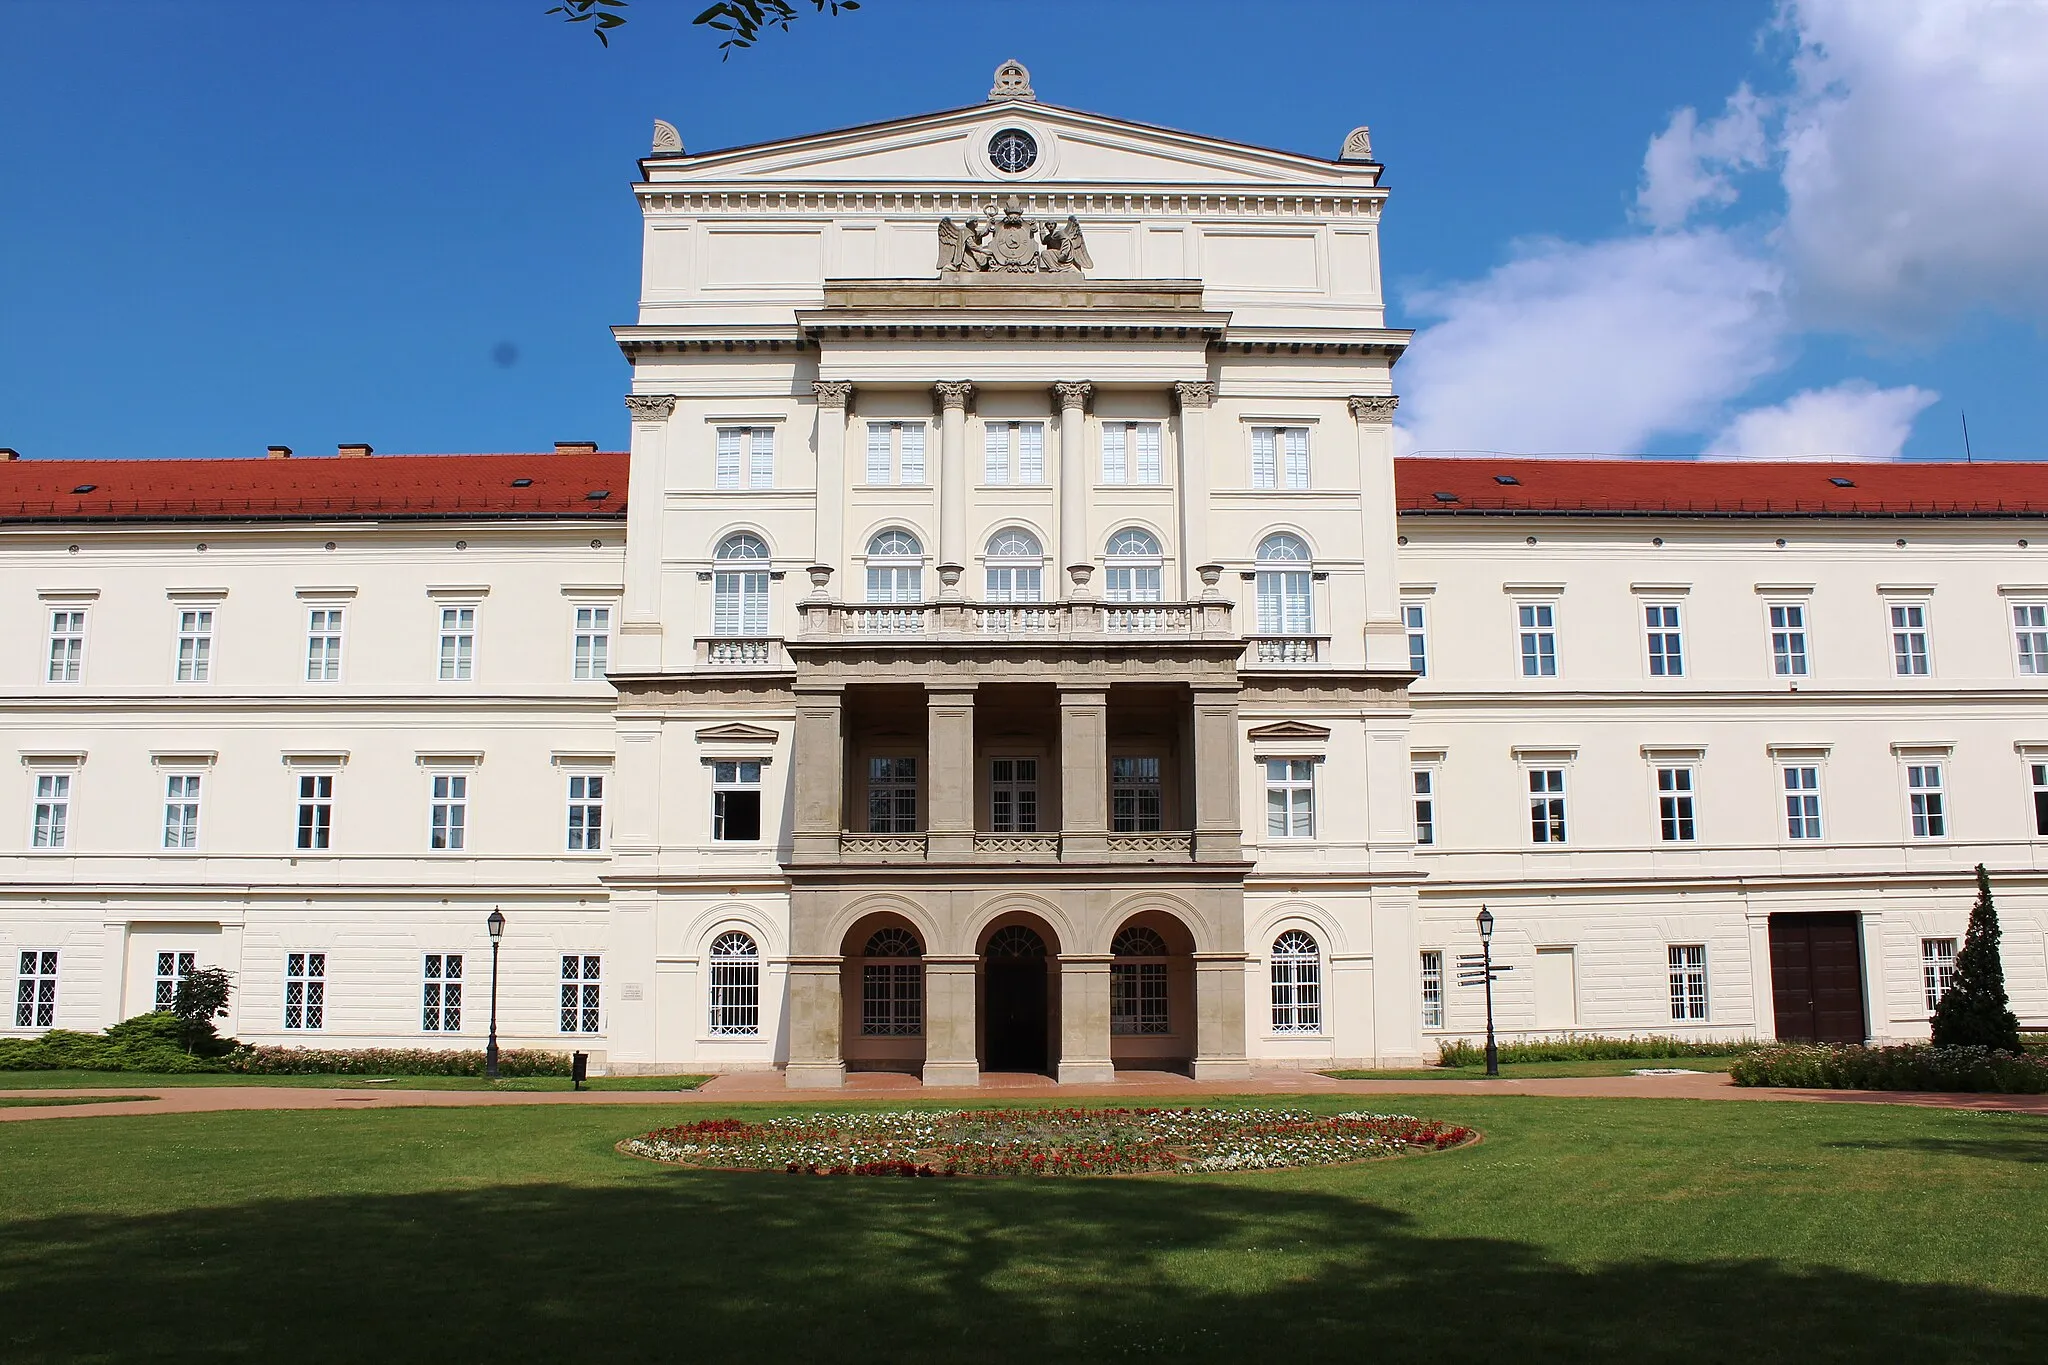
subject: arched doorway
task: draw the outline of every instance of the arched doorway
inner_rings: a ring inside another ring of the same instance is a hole
[[[1051,954],[1044,936],[1032,924],[1012,922],[991,930],[983,946],[983,1043],[981,1064],[983,1071],[1049,1073],[1051,1020],[1049,978]]]
[[[926,1056],[924,945],[916,927],[899,915],[885,913],[865,917],[849,930],[842,943],[842,1055],[848,1071],[890,1071],[919,1073]]]
[[[1110,1053],[1116,1068],[1136,1070],[1186,1069],[1196,1052],[1195,1025],[1196,1006],[1192,934],[1176,916],[1156,909],[1130,916],[1112,937],[1110,980]]]

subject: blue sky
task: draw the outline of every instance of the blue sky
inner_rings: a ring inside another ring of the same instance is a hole
[[[1411,449],[1959,456],[1962,409],[1978,456],[2048,456],[2043,316],[2048,314],[2048,6],[2029,0],[1802,0],[1785,10],[1756,0],[1223,4],[1194,0],[867,0],[858,14],[804,20],[726,62],[688,19],[701,0],[636,0],[609,50],[544,13],[548,0],[352,0],[342,5],[0,0],[0,442],[33,457],[252,455],[277,442],[311,453],[362,440],[384,451],[536,450],[559,438],[624,442],[627,371],[605,329],[632,319],[638,272],[638,217],[628,188],[652,118],[667,117],[698,150],[979,102],[1000,59],[1024,60],[1042,100],[1327,156],[1354,124],[1370,123],[1394,195],[1383,234],[1392,323],[1424,329],[1395,376]]]

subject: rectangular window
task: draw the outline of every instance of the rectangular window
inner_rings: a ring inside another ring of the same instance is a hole
[[[1889,608],[1894,666],[1896,676],[1928,676],[1930,665],[1926,607],[1923,603],[1894,603]]]
[[[286,955],[283,1027],[287,1030],[321,1030],[324,1026],[325,953],[320,952],[293,952]]]
[[[59,953],[54,950],[25,950],[19,953],[17,990],[14,1023],[17,1028],[53,1028],[57,998]]]
[[[301,773],[298,779],[298,797],[296,847],[302,850],[325,850],[330,848],[334,775],[322,773]]]
[[[460,851],[466,846],[467,774],[437,774],[432,777],[430,812],[430,849],[444,851]]]
[[[715,762],[711,765],[713,778],[714,818],[713,838],[717,841],[757,841],[761,836],[761,762],[736,760]]]
[[[2014,603],[2012,607],[2016,642],[2018,672],[2023,675],[2048,675],[2048,603]]]
[[[1532,839],[1536,844],[1560,844],[1566,842],[1565,801],[1565,771],[1558,769],[1530,769],[1528,775]]]
[[[1253,453],[1253,487],[1261,489],[1307,489],[1310,485],[1309,474],[1308,429],[1304,427],[1253,427],[1252,431]]]
[[[213,634],[214,612],[210,609],[192,609],[180,611],[176,660],[176,682],[207,682],[210,677],[211,649]]]
[[[1708,1017],[1706,950],[1704,945],[1673,945],[1668,948],[1669,978],[1672,1020],[1679,1022],[1705,1022]]]
[[[1552,677],[1557,675],[1557,659],[1554,603],[1523,603],[1518,606],[1519,645],[1522,677]]]
[[[604,848],[604,819],[605,777],[601,774],[571,774],[568,779],[567,846],[568,851],[596,852]]]
[[[995,758],[990,761],[990,781],[991,829],[997,832],[1030,833],[1038,830],[1038,760],[1034,758]]]
[[[1314,835],[1314,797],[1313,776],[1315,764],[1310,760],[1274,759],[1265,761],[1267,812],[1267,833],[1270,838],[1307,839]]]
[[[577,606],[574,613],[573,678],[577,680],[602,680],[608,671],[611,608],[607,606]]]
[[[562,954],[561,960],[560,1007],[559,1020],[560,1032],[567,1034],[594,1034],[601,1031],[601,956],[596,954]]]
[[[1156,832],[1162,829],[1162,790],[1159,758],[1155,756],[1118,756],[1111,759],[1111,797],[1112,829],[1116,832]]]
[[[1444,1028],[1444,981],[1443,954],[1441,950],[1427,950],[1420,953],[1422,1020],[1423,1028]]]
[[[174,1008],[178,983],[196,968],[196,952],[163,951],[156,954],[153,982],[153,1008],[159,1012],[170,1011]]]
[[[1680,608],[1674,604],[1646,604],[1644,608],[1647,649],[1650,675],[1656,677],[1678,677],[1684,674],[1682,638],[1680,623]]]
[[[196,849],[199,828],[201,776],[196,774],[171,774],[166,777],[163,847],[167,849]]]
[[[918,1036],[922,1034],[922,966],[917,963],[871,963],[863,965],[861,1032],[863,1036]]]
[[[867,793],[869,833],[912,833],[918,829],[917,758],[904,756],[869,758]]]
[[[463,959],[462,954],[428,954],[424,956],[422,996],[422,1028],[424,1032],[452,1033],[461,1032]]]
[[[1659,767],[1657,773],[1660,837],[1667,842],[1693,842],[1696,838],[1694,795],[1694,771],[1688,767]]]
[[[1419,768],[1412,771],[1413,802],[1415,841],[1418,845],[1427,846],[1436,844],[1436,823],[1434,817],[1434,769]]]
[[[338,608],[314,608],[309,611],[306,679],[311,682],[334,682],[340,679],[343,639],[344,610]]]
[[[69,805],[71,796],[72,773],[39,773],[34,775],[34,809],[31,846],[40,849],[62,849],[67,846]]]
[[[926,481],[926,426],[920,422],[878,422],[869,422],[866,467],[866,483],[871,486],[904,485],[923,485]]]
[[[2033,763],[2029,765],[2033,804],[2033,810],[2037,836],[2048,836],[2048,763]]]
[[[1044,463],[1044,424],[1040,422],[1009,422],[991,421],[984,425],[984,482],[993,485],[1040,485],[1045,482]]]
[[[774,482],[773,467],[774,431],[772,427],[722,427],[717,430],[716,447],[715,487],[721,490],[772,488]]]
[[[1402,612],[1407,638],[1410,671],[1420,676],[1428,676],[1428,652],[1426,607],[1422,602],[1402,603]]]
[[[1155,422],[1104,422],[1102,426],[1101,467],[1101,483],[1111,485],[1157,485],[1163,482],[1160,424]]]
[[[1953,987],[1957,949],[1957,940],[1953,938],[1928,938],[1922,940],[1923,979],[1926,1008],[1930,1014],[1935,1010],[1941,997]]]
[[[1939,763],[1909,764],[1906,770],[1912,832],[1915,838],[1942,838],[1946,836],[1946,824],[1942,769]]]
[[[1805,603],[1772,603],[1768,607],[1774,676],[1783,677],[1808,677],[1809,669]]]
[[[1155,962],[1114,962],[1111,968],[1111,1032],[1120,1035],[1155,1035],[1169,1032],[1166,964]]]
[[[1782,770],[1789,838],[1797,840],[1819,840],[1822,836],[1820,798],[1817,766],[1786,766]]]
[[[440,680],[466,681],[472,679],[475,633],[475,607],[464,606],[441,608],[438,660],[438,676]]]
[[[68,683],[81,681],[85,643],[86,613],[83,609],[58,609],[51,612],[48,656],[47,681]]]

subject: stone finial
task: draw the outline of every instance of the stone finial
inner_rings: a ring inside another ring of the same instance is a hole
[[[678,399],[676,395],[643,395],[635,394],[626,396],[624,401],[635,421],[651,421],[664,420],[670,416]]]
[[[853,383],[846,381],[828,381],[818,380],[812,385],[818,404],[823,407],[844,409],[848,406],[853,392]]]
[[[1085,381],[1060,381],[1053,384],[1053,394],[1058,405],[1063,410],[1084,408],[1092,393],[1092,383]]]
[[[1019,62],[1012,58],[998,66],[994,74],[994,82],[987,97],[989,102],[1008,101],[1036,102],[1036,97],[1030,83],[1029,71]]]
[[[1350,132],[1344,140],[1338,159],[1341,163],[1371,163],[1374,159],[1369,128],[1365,126],[1359,126]]]
[[[824,565],[811,565],[806,570],[812,585],[811,597],[815,600],[827,600],[830,596],[830,581],[834,571],[832,566]]]
[[[974,385],[967,381],[941,381],[933,385],[934,398],[940,411],[957,408],[964,410],[973,396]]]
[[[1177,403],[1182,411],[1206,410],[1213,406],[1216,396],[1216,384],[1209,381],[1184,381],[1175,383],[1174,389]]]
[[[1203,586],[1202,601],[1219,601],[1222,596],[1219,585],[1225,569],[1224,565],[1211,563],[1198,566],[1197,571]]]
[[[1392,423],[1399,401],[1396,395],[1380,396],[1353,396],[1348,401],[1354,420],[1362,424],[1373,423]]]
[[[678,155],[684,153],[684,146],[678,130],[674,125],[664,120],[654,119],[651,155]]]

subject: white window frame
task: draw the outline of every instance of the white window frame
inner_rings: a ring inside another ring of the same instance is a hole
[[[59,998],[61,950],[23,947],[17,950],[17,966],[13,1024],[16,1029],[29,1030],[55,1028]]]
[[[1902,764],[1907,801],[1908,833],[1916,841],[1939,841],[1949,837],[1950,816],[1945,782],[1947,757],[1939,755],[1909,756]]]
[[[1157,603],[1163,601],[1163,572],[1164,556],[1160,539],[1145,527],[1129,526],[1120,529],[1111,535],[1105,544],[1104,573],[1104,601],[1111,603]]]
[[[1675,599],[1640,599],[1638,606],[1643,632],[1646,672],[1652,678],[1683,678],[1686,674],[1683,617],[1683,604]]]
[[[1313,556],[1304,539],[1282,531],[1263,538],[1257,548],[1254,564],[1256,629],[1260,635],[1297,636],[1315,633]]]
[[[924,603],[924,588],[922,574],[926,556],[921,538],[906,528],[891,526],[871,537],[863,561],[867,603],[878,605],[913,605]],[[885,544],[890,548],[876,550]]]
[[[1037,604],[1042,602],[1044,555],[1042,543],[1036,535],[1025,528],[1012,526],[997,530],[984,547],[984,601],[993,604]],[[1027,554],[1022,547],[1026,539],[1034,549]]]
[[[1411,785],[1415,843],[1420,847],[1434,847],[1438,845],[1438,768],[1432,764],[1412,764],[1411,769]]]
[[[152,1008],[160,1013],[174,1010],[177,984],[198,968],[197,953],[193,951],[165,950],[156,952],[152,980]]]
[[[718,491],[765,490],[775,487],[775,428],[771,425],[754,426],[720,424],[714,430],[714,489]]]
[[[872,419],[867,422],[867,440],[864,485],[874,487],[923,487],[929,485],[929,425],[922,420]]]
[[[1403,599],[1400,604],[1404,629],[1407,640],[1410,670],[1416,673],[1419,679],[1429,675],[1429,653],[1428,602],[1417,599]]]
[[[603,681],[608,673],[614,604],[610,601],[582,601],[570,602],[572,681]]]
[[[759,843],[766,834],[766,800],[763,776],[766,760],[757,758],[720,757],[706,761],[712,781],[712,813],[711,836],[714,843]],[[749,839],[727,835],[726,830],[731,817],[727,809],[732,794],[751,794],[755,799],[755,835]]]
[[[1667,944],[1667,963],[1669,980],[1671,1020],[1677,1023],[1705,1023],[1709,1020],[1710,1004],[1707,949],[1704,944]]]
[[[1927,1010],[1930,1015],[1936,1010],[1940,997],[1953,987],[1958,944],[1957,938],[1951,937],[1926,937],[1921,940],[1924,996]]]
[[[558,1030],[562,1035],[585,1036],[605,1033],[603,1011],[603,954],[563,952],[560,956],[561,967]]]
[[[429,771],[429,823],[427,847],[430,852],[456,854],[467,852],[469,823],[467,817],[471,794],[468,787],[471,770],[443,768]]]
[[[1441,1030],[1446,1027],[1444,979],[1444,952],[1440,949],[1425,949],[1420,952],[1420,977],[1421,1027],[1426,1030],[1433,1029]]]
[[[331,849],[334,790],[336,773],[330,769],[295,771],[296,802],[295,807],[294,846],[297,851],[326,851]]]
[[[1310,1036],[1323,1034],[1324,1005],[1322,948],[1320,938],[1301,927],[1290,927],[1277,934],[1270,947],[1268,967],[1272,1033],[1276,1035]]]
[[[1045,450],[1046,422],[1042,419],[999,420],[983,421],[983,455],[982,484],[989,486],[1016,486],[1041,487],[1047,484]]]
[[[2032,814],[2035,838],[2048,837],[2048,761],[2038,756],[2030,756],[2027,763],[2032,801]]]
[[[204,770],[177,768],[160,772],[164,790],[161,848],[169,851],[195,851],[199,846],[203,808]]]
[[[1697,766],[1690,762],[1659,760],[1654,764],[1659,842],[1666,844],[1693,844],[1698,842],[1697,819]]]
[[[30,785],[30,813],[29,848],[38,852],[59,852],[69,848],[70,816],[77,770],[75,766],[32,767],[28,774]]]
[[[75,603],[48,604],[45,682],[61,685],[81,684],[84,680],[89,622],[88,607]]]
[[[921,946],[911,931],[889,927],[871,936],[862,953],[860,1035],[864,1037],[922,1037],[924,1030],[924,971]],[[909,951],[879,955],[872,950],[879,944],[885,947],[907,946]]]
[[[715,548],[711,572],[712,584],[711,635],[727,638],[757,638],[769,635],[772,604],[773,556],[764,537],[743,530],[724,537]]]
[[[307,607],[307,642],[305,680],[312,683],[338,683],[342,677],[346,623],[346,606],[339,604],[312,604]]]
[[[1037,755],[999,754],[988,757],[990,804],[990,831],[1002,834],[1038,832],[1040,807],[1040,759]]]
[[[2008,599],[2015,652],[2015,668],[2018,675],[2024,677],[2048,677],[2048,600],[2037,598]]]
[[[173,665],[173,681],[182,684],[205,684],[212,680],[211,670],[214,635],[215,607],[211,605],[181,605],[177,607],[179,617]]]
[[[1107,420],[1100,423],[1099,481],[1102,486],[1162,486],[1165,482],[1163,446],[1163,424],[1155,420]]]
[[[1550,679],[1560,676],[1558,640],[1558,599],[1546,598],[1514,598],[1516,633],[1516,674],[1523,679]]]
[[[1275,491],[1299,491],[1311,488],[1311,452],[1309,428],[1304,425],[1259,424],[1250,427],[1252,489]]]
[[[597,853],[606,848],[606,785],[609,773],[603,770],[574,771],[565,775],[566,804],[565,815],[565,849],[570,852]]]
[[[1568,844],[1569,819],[1568,794],[1569,787],[1568,765],[1561,763],[1555,765],[1532,763],[1524,765],[1528,801],[1529,829],[1532,846],[1550,848]]]
[[[326,951],[291,951],[286,954],[284,977],[285,986],[282,1014],[282,1029],[291,1032],[323,1031],[325,1019]]]
[[[1778,761],[1778,784],[1781,803],[1780,809],[1788,841],[1804,844],[1822,842],[1827,837],[1820,762],[1810,759],[1789,759]],[[1805,774],[1811,774],[1812,782],[1806,782]]]
[[[1169,949],[1160,934],[1143,926],[1131,926],[1119,932],[1113,941],[1110,974],[1110,1024],[1112,1036],[1164,1036],[1172,1033],[1169,973]],[[1158,951],[1133,952],[1135,946]]]
[[[757,938],[750,932],[739,929],[723,930],[707,948],[706,996],[708,1033],[718,1037],[755,1037],[761,1034],[761,993],[762,955]],[[745,952],[737,951],[744,942]]]
[[[1267,840],[1295,842],[1316,838],[1315,775],[1320,760],[1315,757],[1262,756],[1258,759],[1264,770]],[[1276,832],[1273,827],[1277,816],[1283,828]]]
[[[464,952],[423,954],[420,1003],[421,1032],[441,1036],[463,1033]]]
[[[438,622],[436,680],[443,682],[474,682],[478,604],[472,601],[456,602],[435,602]]]
[[[1812,646],[1810,620],[1810,602],[1803,598],[1774,598],[1764,602],[1767,640],[1770,649],[1772,677],[1801,680],[1812,676]]]
[[[1893,676],[1900,678],[1926,678],[1934,675],[1931,639],[1931,602],[1926,597],[1886,597],[1885,604]]]

